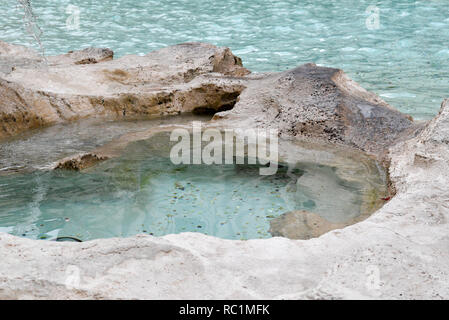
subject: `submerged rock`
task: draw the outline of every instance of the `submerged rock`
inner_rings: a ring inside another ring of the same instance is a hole
[[[335,229],[340,229],[353,223],[333,223],[329,221],[317,214],[303,210],[298,211],[294,211],[283,214],[275,219],[271,220],[269,232],[275,237],[279,236],[291,239],[300,239],[305,240],[318,237],[325,233]]]
[[[104,156],[100,156],[90,153],[86,153],[88,154],[79,155],[60,160],[54,168],[55,169],[63,169],[67,170],[80,171],[87,168],[92,166],[100,162],[108,159],[109,158]]]

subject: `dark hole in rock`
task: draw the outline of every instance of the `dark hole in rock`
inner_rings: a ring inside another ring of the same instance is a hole
[[[192,113],[196,115],[213,115],[219,112],[226,111],[233,109],[237,101],[240,94],[240,92],[234,92],[230,93],[226,93],[222,95],[219,99],[219,102],[214,104],[215,105],[201,106],[193,109]]]

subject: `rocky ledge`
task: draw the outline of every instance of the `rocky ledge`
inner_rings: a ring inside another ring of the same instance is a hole
[[[133,117],[173,115],[183,112],[198,112],[225,110],[232,107],[243,87],[238,78],[249,73],[242,65],[241,60],[233,55],[229,49],[200,43],[189,43],[178,45],[150,53],[145,56],[127,56],[112,61],[113,52],[108,49],[90,48],[58,56],[47,58],[45,62],[34,52],[25,48],[0,42],[0,137],[14,135],[21,131],[60,122],[95,116],[116,117]],[[221,80],[226,76],[226,81]]]
[[[449,204],[449,99],[443,102],[440,113],[429,123],[417,124],[347,78],[342,71],[309,64],[281,73],[250,74],[229,50],[204,44],[183,44],[151,53],[143,57],[129,56],[114,60],[108,50],[92,49],[51,58],[45,63],[27,49],[1,43],[0,48],[0,136],[8,136],[29,128],[90,116],[106,116],[155,115],[194,111],[200,112],[229,110],[215,114],[213,125],[239,127],[257,126],[279,128],[281,135],[353,148],[376,157],[387,165],[391,184],[396,193],[382,208],[363,221],[309,240],[294,240],[277,237],[265,240],[229,241],[195,233],[186,233],[161,237],[139,236],[123,239],[108,239],[77,243],[60,243],[28,240],[0,233],[0,299],[43,298],[125,299],[172,298],[187,299],[248,298],[315,299],[380,298],[449,298]],[[306,220],[326,228],[331,227],[307,214]],[[101,161],[99,157],[85,157],[89,161]]]

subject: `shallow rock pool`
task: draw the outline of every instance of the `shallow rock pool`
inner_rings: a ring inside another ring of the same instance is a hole
[[[275,175],[259,176],[259,165],[242,164],[220,165],[174,165],[168,156],[171,144],[167,133],[161,133],[145,140],[130,143],[119,157],[107,160],[81,172],[64,170],[50,170],[38,167],[3,171],[0,177],[0,231],[32,239],[61,240],[73,238],[83,241],[100,238],[125,237],[143,233],[157,236],[185,232],[199,232],[227,239],[270,238],[270,222],[286,213],[299,210],[313,212],[331,223],[350,223],[375,211],[385,188],[381,170],[372,161],[352,162],[335,158],[327,163],[314,163],[300,155],[293,161],[281,163]],[[88,124],[73,124],[61,129],[61,137],[71,131],[81,150],[86,151],[86,145],[79,145],[80,135],[73,127],[95,130]],[[49,134],[44,131],[26,138],[37,142],[43,134],[45,143],[50,143]],[[5,144],[11,150],[18,146],[22,148],[27,139]],[[115,128],[120,125],[113,122]],[[52,138],[57,141],[59,136]]]

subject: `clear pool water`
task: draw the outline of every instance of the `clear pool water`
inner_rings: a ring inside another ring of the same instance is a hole
[[[332,222],[347,222],[360,215],[366,202],[367,188],[382,189],[378,185],[346,180],[338,174],[338,167],[301,162],[279,168],[275,175],[261,177],[258,165],[173,165],[168,156],[171,145],[168,134],[159,134],[149,139],[130,144],[121,157],[109,160],[82,172],[60,170],[52,171],[40,170],[12,172],[0,175],[0,231],[28,238],[53,240],[59,237],[74,237],[84,241],[98,238],[123,237],[144,233],[158,236],[183,232],[199,232],[227,239],[271,238],[269,231],[270,221],[284,213],[294,210],[308,210],[318,214]],[[363,168],[366,172],[370,168],[358,166],[348,171],[361,176],[379,177],[375,174],[352,170]]]
[[[395,107],[420,119],[427,119],[435,115],[443,98],[449,96],[447,76],[449,69],[449,4],[447,0],[318,0],[299,1],[291,0],[239,0],[217,1],[182,0],[165,1],[145,0],[113,0],[105,1],[83,0],[32,0],[43,35],[42,40],[48,54],[57,54],[89,46],[111,47],[118,57],[125,54],[144,54],[151,50],[186,41],[203,41],[222,46],[228,46],[238,55],[242,57],[245,65],[253,71],[270,71],[283,70],[311,61],[323,65],[341,68],[368,90],[374,91]],[[23,26],[21,9],[16,5],[16,0],[0,0],[0,40],[29,45],[34,40],[27,35]],[[366,27],[366,19],[373,13],[366,10],[371,5],[376,5],[379,10],[379,29]],[[79,8],[79,29],[71,30],[66,27],[66,21],[78,11],[73,6]]]

